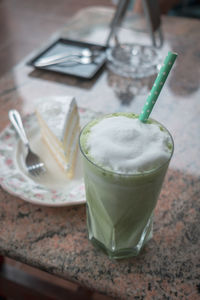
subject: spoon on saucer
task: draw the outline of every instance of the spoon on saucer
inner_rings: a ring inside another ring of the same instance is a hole
[[[35,63],[35,66],[38,67],[44,67],[52,65],[64,63],[65,64],[69,62],[75,64],[73,63],[88,64],[94,62],[94,57],[95,57],[99,54],[99,50],[97,54],[96,50],[95,52],[91,51],[89,48],[85,48],[80,51],[75,53],[74,53],[69,54],[63,53],[47,57],[48,58],[42,58]]]

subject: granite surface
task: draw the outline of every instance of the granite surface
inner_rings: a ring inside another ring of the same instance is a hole
[[[200,299],[200,293],[200,162],[199,158],[200,148],[200,33],[200,21],[189,19],[169,17],[164,17],[163,22],[165,44],[161,52],[165,56],[167,50],[172,49],[179,54],[176,65],[170,75],[153,112],[152,116],[168,128],[174,137],[175,145],[175,152],[168,171],[155,212],[154,231],[153,239],[148,243],[138,257],[117,261],[111,260],[103,253],[92,246],[87,237],[85,205],[60,208],[44,207],[30,204],[17,197],[12,196],[1,188],[0,193],[0,253],[4,255],[72,281],[77,282],[81,285],[113,297],[123,299]],[[69,94],[76,97],[79,106],[90,108],[94,110],[107,112],[120,111],[131,111],[139,113],[145,100],[145,96],[135,98],[127,103],[117,98],[109,81],[109,75],[106,70],[90,82],[32,69],[23,62],[0,80],[0,94],[1,116],[0,126],[1,130],[8,124],[7,112],[11,108],[16,108],[23,114],[33,111],[36,98],[56,94],[60,95]]]

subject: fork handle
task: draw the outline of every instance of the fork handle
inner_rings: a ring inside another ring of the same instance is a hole
[[[11,122],[18,134],[22,141],[26,147],[29,147],[29,144],[28,139],[25,132],[21,117],[18,111],[16,110],[10,110],[8,114],[9,118]]]

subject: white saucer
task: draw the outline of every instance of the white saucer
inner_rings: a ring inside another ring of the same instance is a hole
[[[71,181],[57,164],[41,138],[40,131],[35,114],[31,114],[26,116],[23,121],[30,143],[32,150],[40,156],[47,167],[47,173],[38,177],[32,177],[26,170],[24,163],[24,148],[22,143],[19,139],[13,127],[10,125],[4,129],[0,135],[0,184],[6,191],[21,198],[22,199],[31,203],[48,206],[61,206],[76,205],[85,203],[85,190],[83,180],[82,169],[80,157],[80,153],[78,153],[74,178]],[[99,114],[90,110],[79,108],[80,119],[81,127],[94,118]]]

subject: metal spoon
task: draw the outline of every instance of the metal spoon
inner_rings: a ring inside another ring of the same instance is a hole
[[[51,56],[46,58],[42,58],[37,62],[35,64],[36,67],[44,67],[46,66],[58,64],[72,62],[74,63],[87,64],[91,63],[93,59],[97,54],[89,49],[90,48],[85,48],[80,51],[76,53],[73,53],[69,54],[63,53]]]
[[[93,57],[87,57],[81,56],[83,57],[75,57],[66,59],[64,62],[58,63],[57,64],[61,67],[73,66],[78,64],[85,65],[95,63],[96,65],[95,58]]]

